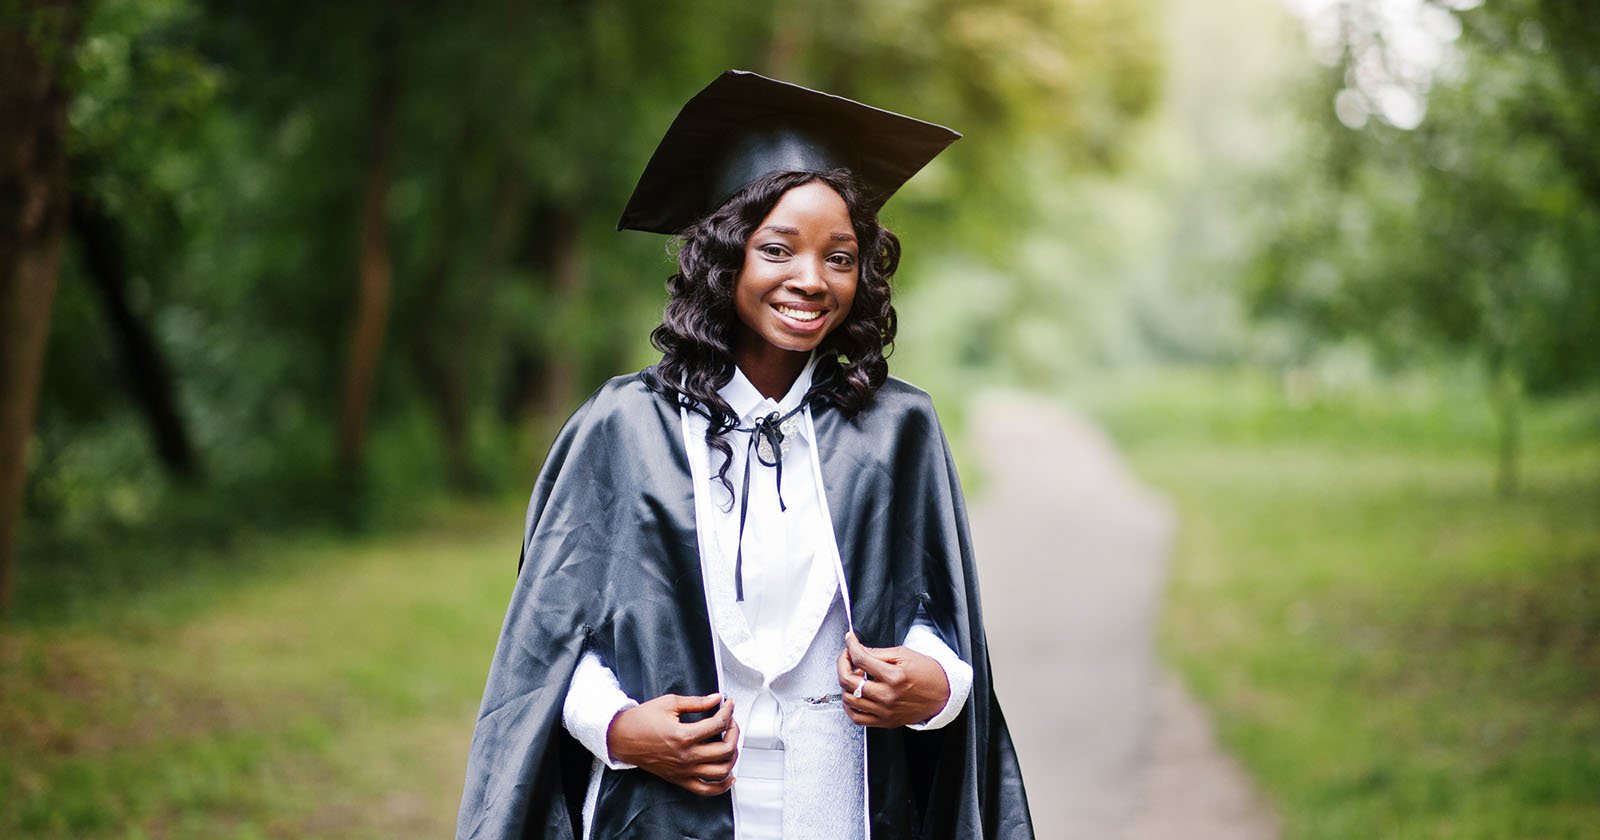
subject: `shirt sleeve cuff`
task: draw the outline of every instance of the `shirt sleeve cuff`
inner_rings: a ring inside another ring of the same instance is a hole
[[[963,708],[970,691],[972,680],[972,668],[957,655],[937,634],[930,623],[919,620],[908,632],[904,645],[935,660],[944,671],[949,687],[949,697],[943,709],[927,721],[919,724],[909,724],[908,728],[915,730],[934,730],[944,727],[956,718]]]
[[[632,769],[636,766],[613,760],[609,753],[607,734],[615,715],[639,705],[623,692],[615,675],[592,650],[582,656],[564,700],[562,720],[567,731],[607,767],[614,770]]]

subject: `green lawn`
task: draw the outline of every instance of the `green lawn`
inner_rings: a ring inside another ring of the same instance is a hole
[[[1084,393],[1081,400],[1123,440],[1143,477],[1172,496],[1182,516],[1161,638],[1164,651],[1212,712],[1225,744],[1238,755],[1279,810],[1289,838],[1600,838],[1600,434],[1594,402],[1570,402],[1532,412],[1524,491],[1508,501],[1494,495],[1488,414],[1462,389],[1392,386],[1288,402],[1270,379],[1168,374]]]
[[[463,774],[466,748],[494,641],[514,576],[519,509],[501,507],[440,512],[401,535],[362,540],[312,536],[258,542],[221,559],[242,569],[237,579],[207,572],[112,598],[92,617],[14,623],[0,633],[0,838],[378,838],[451,836]]]

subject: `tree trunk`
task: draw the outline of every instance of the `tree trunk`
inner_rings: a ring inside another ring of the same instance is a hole
[[[572,324],[572,314],[579,301],[584,279],[584,264],[581,243],[581,214],[575,207],[563,206],[556,213],[549,231],[550,243],[548,268],[555,304],[552,310],[561,325]],[[582,354],[570,343],[574,337],[569,334],[566,338],[567,343],[546,354],[541,411],[545,416],[559,416],[571,409],[569,404],[578,385],[580,359]]]
[[[441,432],[449,481],[457,490],[472,491],[478,482],[471,460],[469,430],[472,399],[472,363],[481,344],[474,340],[487,308],[494,279],[507,260],[517,232],[521,229],[527,182],[512,161],[506,159],[498,168],[502,173],[493,202],[491,229],[486,246],[470,269],[460,267],[461,222],[473,217],[460,178],[450,191],[430,266],[421,273],[409,349],[412,364]],[[470,120],[463,120],[452,172],[466,168],[470,144],[482,131]]]
[[[800,77],[801,66],[810,49],[813,23],[811,19],[815,10],[796,3],[784,3],[773,6],[770,37],[767,43],[764,72],[776,78],[789,79]]]
[[[460,330],[462,325],[442,312],[442,295],[426,293],[422,296],[415,332],[408,343],[413,368],[426,395],[428,406],[439,423],[449,480],[456,489],[470,489],[474,480],[468,443],[468,398],[464,373],[455,364],[455,347],[466,342],[466,334]],[[443,284],[450,275],[448,264],[437,264],[424,274],[425,282]],[[452,243],[447,238],[445,247]]]
[[[355,319],[349,342],[338,442],[339,463],[348,475],[356,473],[361,467],[366,439],[368,416],[389,311],[392,281],[392,268],[388,250],[386,207],[392,179],[392,157],[395,133],[397,86],[392,43],[386,32],[380,46],[381,64],[372,99],[369,144],[359,223],[358,280]]]
[[[458,185],[453,191],[455,199],[447,204],[431,263],[418,277],[421,283],[408,346],[412,365],[426,397],[427,404],[439,423],[449,481],[453,487],[464,491],[474,483],[468,442],[468,399],[465,374],[455,363],[460,348],[469,341],[471,327],[450,311],[447,290],[456,273],[454,257],[459,246],[460,220],[467,215]]]
[[[1489,394],[1496,421],[1497,439],[1497,457],[1496,488],[1500,495],[1508,498],[1516,495],[1520,488],[1520,458],[1522,443],[1521,414],[1522,387],[1520,379],[1503,351],[1496,351],[1491,354],[1489,369]]]
[[[139,409],[159,459],[170,475],[186,479],[196,478],[200,471],[185,423],[177,408],[173,375],[149,329],[133,310],[127,295],[128,272],[121,227],[98,202],[82,190],[74,190],[71,202],[72,228],[78,241],[90,279],[98,293],[104,315],[115,336],[130,393]]]
[[[551,416],[565,416],[578,381],[581,350],[575,343],[582,338],[573,326],[585,271],[582,249],[582,210],[575,205],[542,199],[528,208],[527,239],[517,246],[515,262],[531,270],[535,277],[549,285],[549,302],[533,342],[515,344],[511,351],[509,378],[501,408],[504,421],[513,425]]]
[[[65,150],[67,95],[58,72],[76,36],[77,8],[69,2],[31,2],[9,13],[0,26],[0,610],[10,606],[18,527],[26,481],[27,453],[35,416],[45,348],[68,215],[67,159]]]

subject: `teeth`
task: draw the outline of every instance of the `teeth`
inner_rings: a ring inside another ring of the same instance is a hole
[[[822,312],[818,311],[804,311],[795,309],[781,305],[777,305],[776,308],[780,313],[799,321],[811,321],[821,317]]]

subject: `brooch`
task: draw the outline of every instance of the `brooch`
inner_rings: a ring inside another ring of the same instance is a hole
[[[776,430],[776,434],[768,433],[757,434],[756,448],[758,457],[763,463],[772,464],[778,460],[774,453],[773,446],[773,438],[777,439],[777,456],[786,455],[790,447],[790,438],[798,433],[800,429],[800,419],[796,416],[792,416],[781,423]]]

